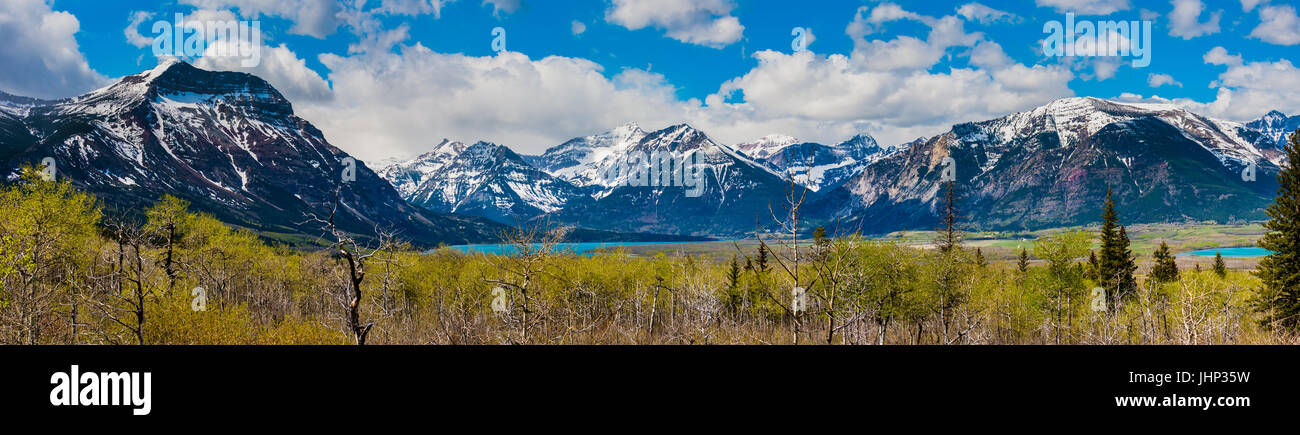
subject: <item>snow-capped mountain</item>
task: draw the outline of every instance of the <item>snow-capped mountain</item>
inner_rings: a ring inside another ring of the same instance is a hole
[[[571,201],[588,198],[581,190],[566,181],[546,173],[525,162],[522,157],[504,146],[483,142],[478,142],[468,146],[460,142],[445,140],[431,151],[411,161],[401,163],[382,169],[380,175],[391,182],[403,197],[414,204],[437,212],[456,213],[478,216],[509,224],[524,222],[539,215],[559,210]]]
[[[777,172],[814,191],[820,191],[839,184],[860,172],[868,165],[899,151],[900,147],[882,147],[869,135],[858,135],[837,145],[831,146],[810,142],[800,142],[788,136],[768,136],[755,142],[737,145],[737,150],[765,164]]]
[[[1113,189],[1125,222],[1260,219],[1275,190],[1279,161],[1259,149],[1243,124],[1204,117],[1170,105],[1130,104],[1091,98],[1069,98],[994,120],[956,125],[947,133],[915,143],[902,152],[871,165],[844,184],[843,189],[819,200],[832,218],[869,231],[921,226],[937,221],[937,200],[942,193],[940,180],[945,158],[953,158],[961,214],[970,222],[985,228],[1035,228],[1094,223],[1107,189]],[[1242,175],[1247,167],[1255,167],[1255,180]]]
[[[572,139],[549,149],[539,156],[525,156],[526,161],[544,171],[583,189],[587,193],[597,198],[607,195],[613,189],[601,175],[611,167],[627,160],[629,153],[647,134],[635,123],[627,123],[604,133]]]
[[[78,97],[52,102],[27,101],[6,97],[3,112],[17,120],[22,130],[0,129],[7,153],[0,155],[10,168],[53,156],[59,174],[117,207],[141,210],[166,193],[191,201],[195,209],[208,212],[230,223],[274,233],[322,234],[318,225],[308,222],[307,215],[328,216],[339,190],[336,222],[340,227],[361,234],[373,234],[377,227],[386,227],[417,244],[487,240],[498,227],[481,219],[439,215],[408,205],[390,185],[361,163],[327,142],[318,129],[294,114],[291,103],[262,79],[244,73],[204,71],[177,60],[163,60],[157,67]],[[345,183],[343,173],[355,164],[355,180]],[[17,174],[10,172],[3,175],[12,180]]]
[[[638,156],[671,155],[684,159],[690,159],[702,174],[703,186],[699,196],[689,196],[687,186],[648,186],[630,182],[625,171],[614,177],[596,177],[605,190],[595,193],[596,201],[576,203],[549,216],[561,222],[614,231],[647,232],[705,235],[733,235],[752,232],[757,224],[770,224],[771,209],[778,209],[785,195],[790,189],[803,190],[801,186],[787,184],[780,174],[731,148],[717,143],[704,133],[684,123],[647,134],[634,144],[618,144],[616,149],[597,150],[603,157],[584,169],[583,173],[606,174],[611,166],[636,162]]]
[[[1270,112],[1258,120],[1245,124],[1246,128],[1257,131],[1269,139],[1279,148],[1284,146],[1289,135],[1300,129],[1300,116],[1291,116],[1289,117],[1281,112],[1275,110]]]
[[[778,134],[770,134],[754,141],[735,145],[734,148],[741,153],[751,158],[759,161],[763,161],[776,154],[787,147],[803,142],[793,136]]]

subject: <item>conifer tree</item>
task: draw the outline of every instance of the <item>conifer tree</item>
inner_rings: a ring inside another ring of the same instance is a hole
[[[1023,247],[1019,257],[1018,266],[1018,270],[1023,273],[1028,271],[1028,265],[1029,267],[1027,250]]]
[[[1136,262],[1129,248],[1130,243],[1124,226],[1118,225],[1118,213],[1116,212],[1112,192],[1108,189],[1102,215],[1101,246],[1101,255],[1098,261],[1097,274],[1101,285],[1106,291],[1108,302],[1107,306],[1114,310],[1116,306],[1116,302],[1120,296],[1131,294],[1136,287],[1136,281],[1132,273],[1136,270]]]
[[[737,255],[733,254],[733,255],[727,275],[729,284],[728,288],[733,290],[737,288],[739,283],[740,270]]]
[[[1086,277],[1090,280],[1094,282],[1099,282],[1099,266],[1097,257],[1095,251],[1090,251],[1090,256],[1088,262],[1088,268],[1086,273]]]
[[[1151,273],[1151,279],[1163,283],[1172,282],[1178,280],[1178,269],[1174,258],[1170,253],[1168,246],[1166,242],[1162,242],[1160,246],[1155,252],[1153,256],[1153,265]]]
[[[1226,266],[1223,259],[1221,253],[1216,252],[1215,260],[1213,266],[1213,270],[1215,274],[1221,278],[1226,277]]]
[[[765,243],[760,243],[758,251],[758,255],[755,267],[758,272],[766,272],[769,270],[768,263],[768,249]]]
[[[987,261],[985,257],[984,257],[980,248],[976,248],[975,254],[975,258],[976,266],[982,269],[987,266]]]
[[[1268,230],[1258,245],[1273,252],[1261,261],[1256,272],[1264,286],[1259,290],[1257,310],[1266,316],[1261,322],[1267,327],[1275,326],[1294,331],[1300,328],[1300,174],[1294,164],[1283,168],[1278,175],[1279,188],[1273,204],[1266,210],[1270,218],[1263,226]],[[1285,151],[1290,162],[1300,162],[1300,131],[1291,135]],[[1216,257],[1216,274],[1221,260]]]

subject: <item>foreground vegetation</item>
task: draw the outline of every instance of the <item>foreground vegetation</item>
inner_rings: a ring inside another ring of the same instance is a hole
[[[636,257],[617,252],[588,257],[555,254],[547,247],[563,237],[557,231],[523,230],[507,235],[521,251],[509,257],[464,255],[446,249],[422,254],[382,236],[375,247],[360,246],[343,233],[327,232],[323,237],[334,249],[306,252],[270,245],[251,232],[232,229],[211,217],[190,212],[185,202],[166,196],[140,220],[107,217],[96,200],[64,182],[44,181],[33,172],[0,190],[0,342],[8,344],[716,344],[1182,344],[1297,343],[1285,328],[1273,328],[1255,275],[1226,269],[1138,275],[1131,280],[1105,278],[1087,260],[1100,237],[1088,231],[1074,230],[1042,235],[1023,252],[1027,260],[989,261],[982,251],[950,237],[926,248],[849,234],[831,238],[821,232],[809,245],[775,236],[744,247],[737,243],[731,257],[670,256]]]

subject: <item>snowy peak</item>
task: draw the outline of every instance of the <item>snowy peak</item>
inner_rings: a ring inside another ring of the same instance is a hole
[[[1290,135],[1300,128],[1300,116],[1293,116],[1289,117],[1285,114],[1277,110],[1273,110],[1259,119],[1245,124],[1246,128],[1257,132],[1263,136],[1264,140],[1261,145],[1279,149],[1284,147]]]
[[[380,175],[394,185],[403,198],[417,205],[436,212],[459,213],[483,217],[504,223],[513,224],[559,209],[575,199],[585,196],[579,189],[532,166],[522,157],[505,146],[482,141],[467,145],[458,141],[444,140],[430,151],[413,160],[392,165],[380,171]]]
[[[736,150],[754,159],[759,160],[766,159],[779,152],[786,147],[793,145],[801,141],[793,136],[778,134],[770,134],[751,142],[742,143],[735,146]]]

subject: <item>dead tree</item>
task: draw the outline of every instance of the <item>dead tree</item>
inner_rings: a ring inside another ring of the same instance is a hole
[[[339,228],[336,223],[337,214],[340,203],[340,189],[335,191],[334,200],[327,219],[321,219],[314,215],[310,215],[309,220],[323,225],[325,231],[331,239],[331,245],[338,257],[343,259],[346,264],[345,277],[347,286],[344,298],[345,316],[347,329],[353,336],[355,344],[364,346],[369,332],[374,326],[373,322],[362,323],[360,318],[363,295],[363,283],[366,276],[366,268],[369,260],[385,250],[394,243],[394,233],[376,228],[377,248],[369,248],[364,246],[345,230]]]

